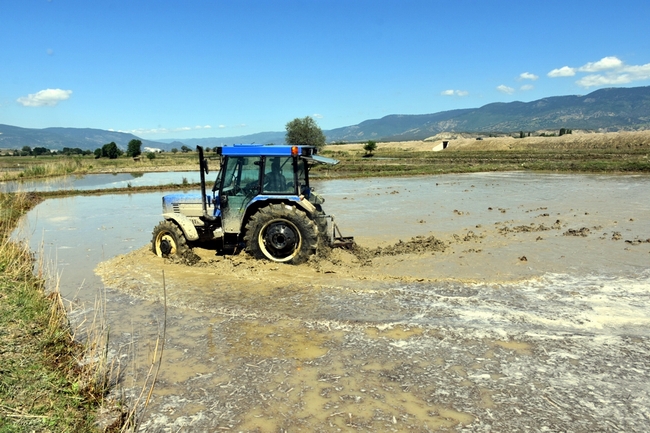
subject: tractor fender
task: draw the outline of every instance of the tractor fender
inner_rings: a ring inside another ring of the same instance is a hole
[[[300,208],[301,208],[305,211],[310,215],[314,215],[318,212],[315,206],[305,198],[303,198],[298,202],[296,202],[296,205]]]
[[[248,206],[245,215],[243,219],[242,226],[245,226],[249,218],[261,207],[263,207],[273,203],[278,204],[286,204],[291,206],[295,206],[309,215],[313,215],[318,212],[314,205],[304,198],[296,200],[299,197],[280,197],[264,196],[252,201]]]
[[[189,241],[195,241],[199,239],[198,233],[191,219],[182,214],[178,213],[164,213],[163,216],[166,220],[170,220],[175,222],[179,227],[182,231],[185,237]]]

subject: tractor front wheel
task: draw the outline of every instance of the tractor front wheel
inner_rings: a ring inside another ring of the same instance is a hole
[[[189,250],[184,234],[174,222],[166,220],[159,223],[153,230],[152,245],[152,250],[158,257],[170,257],[175,256],[180,258],[184,256]]]
[[[261,209],[253,215],[246,226],[246,232],[244,239],[248,252],[256,258],[261,259],[265,258],[275,262],[297,264],[305,262],[316,250],[318,243],[318,229],[313,221],[302,211],[293,206],[281,204],[272,204]]]

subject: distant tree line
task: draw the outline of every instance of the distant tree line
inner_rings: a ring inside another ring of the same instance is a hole
[[[117,146],[115,142],[105,144],[100,148],[95,149],[94,154],[96,159],[104,157],[111,159],[116,159],[125,153]],[[129,141],[127,146],[126,157],[137,157],[141,155],[141,147],[142,143],[141,140],[133,139]]]
[[[39,156],[62,155],[70,156],[71,155],[79,155],[83,156],[87,155],[91,155],[93,152],[89,150],[83,150],[79,148],[71,148],[65,147],[59,151],[55,150],[51,150],[47,148],[43,147],[34,147],[33,149],[29,146],[24,146],[19,150],[14,150],[4,154],[4,156]]]
[[[568,134],[572,134],[572,129],[564,128],[559,129],[559,134],[554,133],[549,133],[543,132],[538,135],[541,137],[554,137],[559,135],[560,136]],[[519,134],[519,138],[531,137],[532,133],[530,132],[520,131]],[[490,138],[494,135],[490,134]]]

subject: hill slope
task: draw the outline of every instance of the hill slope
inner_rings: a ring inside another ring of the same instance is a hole
[[[51,150],[60,150],[65,147],[72,148],[79,148],[83,150],[93,150],[101,147],[107,143],[114,142],[125,151],[131,139],[140,139],[145,147],[162,147],[163,143],[141,139],[133,134],[87,128],[66,128],[56,127],[40,129],[32,129],[0,124],[0,148],[20,149],[24,146],[35,147],[44,147]]]
[[[397,141],[423,139],[442,132],[496,132],[533,131],[543,129],[558,129],[563,128],[608,131],[650,129],[650,87],[637,87],[635,88],[617,88],[601,89],[584,96],[562,96],[546,98],[530,102],[492,103],[476,109],[456,110],[424,115],[391,115],[378,119],[365,121],[357,125],[326,131],[328,141],[392,140]]]
[[[637,130],[650,129],[650,86],[645,87],[600,89],[583,96],[564,96],[550,97],[530,102],[491,103],[479,108],[452,110],[430,114],[412,115],[389,115],[379,119],[370,119],[358,124],[324,131],[328,142],[393,141],[421,140],[443,132],[464,132],[479,133],[570,129],[604,131]],[[58,149],[69,147],[93,150],[113,141],[125,150],[130,139],[139,138],[131,134],[96,129],[62,128],[30,129],[0,124],[0,148],[19,149],[24,146]],[[211,147],[235,143],[283,144],[285,132],[263,132],[255,134],[233,137],[190,139],[167,139],[160,142],[143,140],[143,146],[156,147],[169,150],[181,143],[192,147],[199,145]]]

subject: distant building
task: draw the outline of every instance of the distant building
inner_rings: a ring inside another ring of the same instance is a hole
[[[163,150],[158,148],[144,147],[143,151],[146,153],[161,153],[162,151]]]

